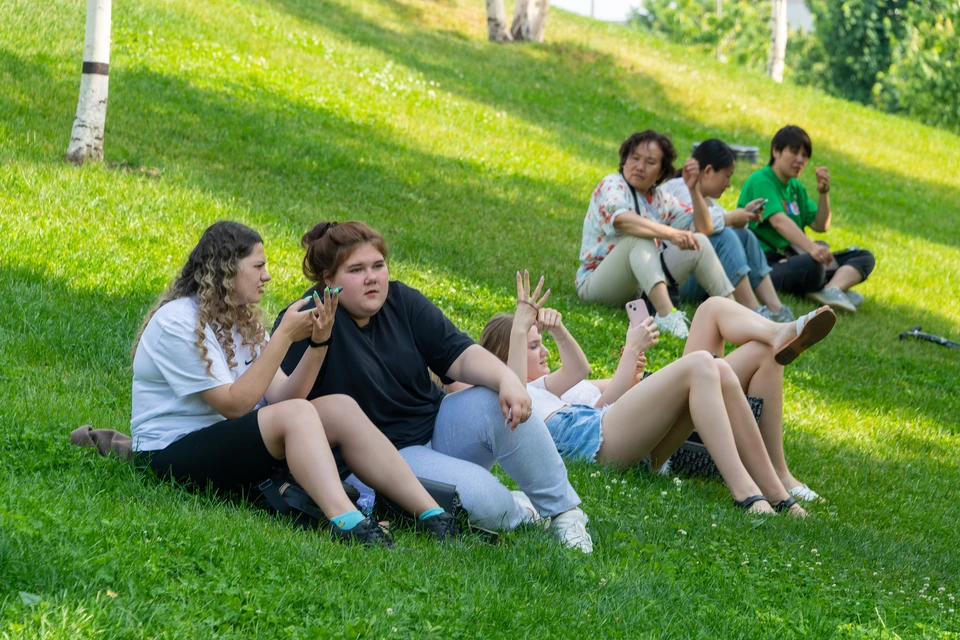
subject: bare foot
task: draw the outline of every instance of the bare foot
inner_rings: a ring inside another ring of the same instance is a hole
[[[787,509],[786,514],[794,518],[807,518],[808,512],[801,507],[798,502]]]
[[[776,513],[772,506],[765,499],[754,503],[747,511],[747,513],[766,515]]]

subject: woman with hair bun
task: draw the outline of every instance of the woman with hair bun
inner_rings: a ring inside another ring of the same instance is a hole
[[[441,510],[384,436],[365,417],[351,397],[332,395],[309,402],[305,398],[324,360],[338,306],[337,294],[326,293],[320,306],[306,311],[306,300],[295,301],[270,338],[263,328],[259,303],[269,276],[261,237],[252,229],[236,222],[220,221],[206,229],[178,276],[146,316],[134,345],[131,433],[138,460],[161,475],[212,487],[219,492],[246,492],[278,465],[288,464],[292,474],[330,520],[333,538],[376,546],[392,546],[392,540],[375,521],[363,517],[344,492],[330,448],[338,444],[357,475],[418,516],[418,526],[441,540],[457,533],[453,517]],[[288,376],[278,369],[290,343],[302,340],[308,344]]]
[[[508,367],[457,329],[443,313],[418,291],[398,281],[389,281],[386,244],[381,234],[359,221],[339,223],[321,222],[303,236],[304,274],[315,284],[306,293],[331,290],[340,291],[336,325],[330,338],[329,353],[313,380],[308,398],[324,398],[331,394],[348,394],[394,445],[419,477],[455,485],[472,522],[488,528],[511,529],[522,523],[552,517],[551,531],[562,544],[590,553],[593,543],[585,527],[588,517],[577,507],[581,501],[567,479],[566,469],[543,422],[531,415],[531,399],[521,382]],[[430,378],[431,369],[446,383],[456,380],[475,385],[471,390],[446,395]],[[282,367],[292,373],[308,347],[303,339],[290,347]],[[496,461],[517,483],[523,492],[511,492],[489,471]],[[294,306],[279,315],[276,326],[281,326]]]

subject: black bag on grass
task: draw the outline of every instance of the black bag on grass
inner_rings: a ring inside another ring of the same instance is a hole
[[[704,445],[698,434],[695,430],[670,458],[670,472],[681,475],[708,477],[721,477],[715,463]],[[747,395],[747,398],[756,421],[759,425],[763,404],[763,399]]]

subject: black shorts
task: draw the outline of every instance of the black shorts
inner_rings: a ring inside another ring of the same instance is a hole
[[[255,484],[265,479],[272,468],[285,465],[285,461],[275,459],[269,452],[259,431],[258,409],[237,419],[222,421],[191,433],[172,443],[162,450],[137,453],[137,462],[153,469],[161,478],[174,478],[178,482],[187,483],[191,482],[203,488],[209,485],[218,492],[231,493],[246,493]]]

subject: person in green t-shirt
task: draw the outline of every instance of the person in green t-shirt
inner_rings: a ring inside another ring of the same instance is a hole
[[[835,253],[825,243],[812,241],[803,230],[808,227],[818,232],[825,232],[830,228],[832,214],[829,197],[830,177],[827,167],[816,167],[815,172],[819,197],[814,201],[798,178],[812,156],[812,144],[807,133],[798,126],[788,125],[777,132],[772,141],[769,165],[753,173],[744,184],[737,204],[741,207],[758,198],[767,200],[760,222],[751,222],[750,226],[758,238],[772,269],[771,278],[776,290],[807,297],[819,303],[852,313],[863,300],[863,296],[850,290],[869,276],[875,265],[874,254],[858,247]]]

